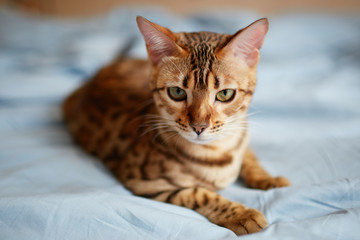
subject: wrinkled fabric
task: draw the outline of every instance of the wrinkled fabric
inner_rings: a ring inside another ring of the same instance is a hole
[[[176,16],[164,10],[131,8],[115,10],[107,15],[85,19],[60,20],[27,16],[4,9],[0,11],[0,239],[209,239],[238,239],[236,235],[229,230],[210,223],[207,219],[191,210],[134,196],[119,183],[101,163],[73,143],[63,123],[60,110],[63,99],[101,66],[112,60],[131,40],[134,44],[128,55],[135,57],[146,57],[145,45],[136,27],[135,16],[142,15],[175,31],[198,31],[203,30],[227,33],[233,33],[262,16],[249,12],[221,12],[182,17]],[[251,144],[263,165],[271,174],[285,176],[293,183],[291,187],[264,191],[246,188],[240,180],[219,193],[230,199],[260,210],[265,214],[270,226],[258,233],[241,237],[243,239],[342,239],[359,239],[360,231],[360,18],[356,16],[343,16],[297,13],[270,18],[270,29],[261,52],[261,61],[258,68],[258,85],[249,113]]]

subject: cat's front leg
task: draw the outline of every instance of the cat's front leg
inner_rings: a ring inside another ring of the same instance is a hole
[[[273,177],[264,170],[260,164],[252,150],[248,148],[245,153],[240,173],[240,175],[248,186],[254,188],[261,189],[265,190],[278,187],[284,187],[292,185],[289,180],[283,177]]]
[[[240,235],[257,232],[261,230],[268,225],[266,219],[262,213],[254,209],[249,209],[241,204],[229,201],[217,193],[201,187],[196,187],[192,188],[181,188],[174,191],[163,193],[155,197],[154,199],[170,203],[192,209],[206,217],[212,222],[216,224],[227,228]]]
[[[212,222],[216,224],[227,228],[240,235],[257,232],[261,230],[268,225],[266,219],[262,213],[254,209],[249,209],[239,203],[231,202],[215,192],[201,187],[191,187],[187,188],[177,187],[167,180],[163,179],[145,180],[137,179],[133,179],[124,184],[137,195],[139,195],[156,200],[173,204],[195,210],[207,218]]]

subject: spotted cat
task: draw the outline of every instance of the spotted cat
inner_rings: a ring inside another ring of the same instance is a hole
[[[242,204],[230,201],[219,195],[216,190],[225,188],[240,176],[249,187],[263,189],[287,186],[291,183],[283,177],[272,177],[262,168],[252,150],[248,147],[247,112],[256,84],[256,69],[259,59],[259,51],[268,30],[268,19],[261,19],[232,35],[214,33],[210,32],[174,33],[170,30],[138,16],[137,23],[146,43],[149,60],[121,59],[101,69],[96,75],[67,98],[63,107],[65,119],[72,136],[85,150],[98,156],[123,184],[136,195],[189,208],[207,217],[211,222],[230,229],[238,235],[257,232],[267,226],[267,221],[263,214],[257,210],[248,208]]]

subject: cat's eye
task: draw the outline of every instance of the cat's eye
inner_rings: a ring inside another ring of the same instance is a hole
[[[168,93],[169,97],[176,101],[182,101],[186,99],[187,98],[187,94],[186,94],[185,90],[182,89],[178,87],[171,87],[169,88],[168,89]]]
[[[219,91],[216,95],[216,100],[223,102],[226,102],[232,100],[235,94],[235,90],[231,89],[224,89],[226,90]]]

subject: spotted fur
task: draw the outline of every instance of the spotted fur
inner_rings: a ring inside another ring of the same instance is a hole
[[[256,63],[260,46],[267,30],[267,20],[261,20],[233,35],[220,34],[207,32],[173,34],[170,30],[138,17],[138,23],[147,44],[150,61],[129,59],[119,60],[102,69],[91,79],[67,98],[63,107],[64,116],[69,129],[74,138],[85,150],[98,156],[122,183],[136,195],[174,204],[192,209],[205,216],[212,222],[230,229],[239,235],[259,231],[268,225],[263,214],[254,209],[249,209],[239,203],[229,201],[218,194],[216,190],[224,188],[235,181],[239,174],[250,187],[264,189],[290,185],[284,177],[273,178],[261,167],[254,154],[248,147],[248,138],[246,118],[247,110],[256,85]],[[178,87],[186,92],[186,100],[174,101],[169,94],[169,87]],[[216,98],[218,92],[229,88],[234,89],[235,94],[229,102],[219,102]],[[255,39],[251,32],[258,34]]]

